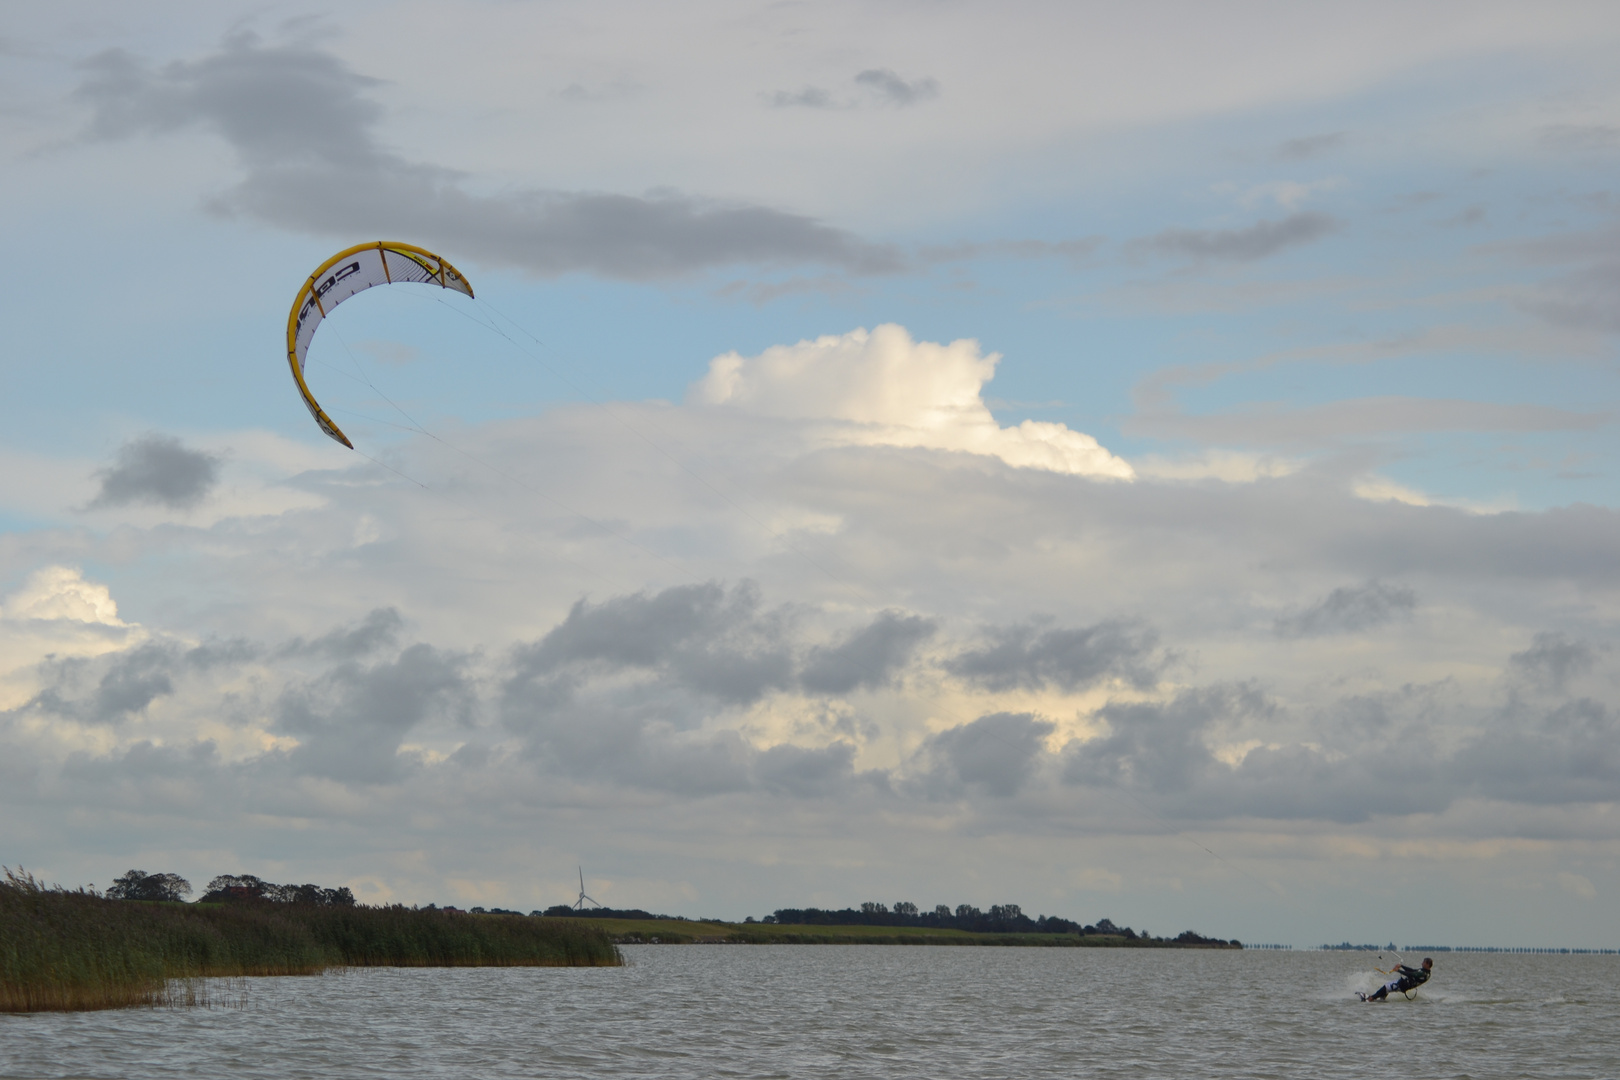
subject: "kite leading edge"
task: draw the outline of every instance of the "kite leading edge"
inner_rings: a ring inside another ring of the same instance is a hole
[[[342,301],[373,286],[406,282],[433,284],[474,297],[470,284],[452,265],[434,253],[410,244],[382,241],[349,247],[324,261],[301,288],[290,311],[287,330],[288,361],[301,397],[323,432],[352,450],[353,444],[319,406],[306,383],[303,372],[306,354],[318,325]]]

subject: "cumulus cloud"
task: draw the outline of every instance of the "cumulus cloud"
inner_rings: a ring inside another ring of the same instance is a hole
[[[1118,703],[1105,706],[1096,715],[1108,728],[1107,734],[1089,740],[1072,742],[1067,749],[1064,776],[1068,783],[1110,786],[1124,784],[1162,792],[1181,792],[1192,788],[1216,763],[1204,737],[1206,729],[1219,722],[1230,722],[1269,711],[1274,707],[1257,686],[1243,684],[1184,691],[1168,702]]]
[[[777,744],[756,755],[754,768],[759,784],[767,790],[802,797],[830,796],[845,787],[854,776],[855,745],[841,740],[824,747],[803,747],[790,744]]]
[[[869,625],[849,635],[836,645],[816,647],[809,655],[800,674],[800,683],[806,691],[815,694],[846,694],[858,688],[874,688],[887,685],[909,661],[916,647],[934,634],[938,627],[937,621],[886,610]]]
[[[1535,635],[1531,647],[1510,656],[1510,666],[1513,671],[1533,684],[1556,693],[1562,693],[1572,679],[1591,670],[1597,660],[1597,651],[1587,643],[1572,639],[1562,633],[1542,631]]]
[[[366,93],[378,81],[354,71],[332,54],[305,44],[267,45],[251,34],[238,34],[214,53],[153,68],[120,49],[90,59],[76,97],[91,110],[87,137],[111,139],[197,127],[219,134],[235,150],[246,176],[216,201],[215,208],[306,233],[337,236],[407,234],[422,236],[488,263],[516,267],[544,277],[579,271],[634,280],[665,278],[715,266],[739,263],[763,265],[820,264],[852,273],[889,273],[901,268],[896,252],[802,215],[756,205],[669,194],[647,196],[534,189],[499,195],[472,194],[452,170],[407,160],[383,148],[374,132],[384,112]]]
[[[381,834],[411,819],[411,844],[461,845],[501,821],[607,820],[618,803],[637,806],[645,828],[689,829],[705,803],[725,817],[784,821],[807,815],[835,833],[857,819],[891,841],[911,814],[935,820],[939,802],[953,802],[954,829],[1016,818],[1108,829],[1099,806],[1145,807],[1168,820],[1361,823],[1416,814],[1441,815],[1470,800],[1559,809],[1620,799],[1620,722],[1611,704],[1589,698],[1543,700],[1533,708],[1511,694],[1494,710],[1458,708],[1455,692],[1410,687],[1288,705],[1262,680],[1162,683],[1163,653],[1149,627],[1108,622],[1074,630],[1029,621],[977,633],[948,617],[874,611],[829,634],[830,610],[770,605],[760,586],[705,584],[579,602],[533,640],[481,655],[421,641],[394,609],[283,641],[147,639],[92,657],[48,659],[35,670],[45,689],[0,714],[0,771],[11,797],[72,799],[78,807],[207,821],[238,833],[256,821],[352,822],[371,814]],[[995,707],[997,694],[1090,694],[1120,679],[1085,716],[1084,733],[1054,747],[1057,723],[1037,713]],[[975,707],[976,719],[940,730],[921,729],[900,755],[873,758],[930,710],[915,694],[941,672],[960,680],[951,708]],[[1587,670],[1570,640],[1545,637],[1503,662],[1516,671]],[[813,696],[855,687],[871,692],[872,717],[843,729],[815,720]],[[444,815],[462,824],[432,841],[416,834]],[[918,650],[933,641],[943,661]]]
[[[1522,707],[1505,712],[1494,725],[1471,737],[1445,766],[1446,790],[1469,790],[1483,796],[1524,804],[1560,805],[1581,802],[1610,803],[1620,798],[1620,718],[1611,706],[1585,697],[1561,702],[1545,712]]]
[[[940,732],[928,738],[915,755],[922,768],[916,781],[926,793],[936,797],[957,797],[974,789],[998,798],[1016,795],[1032,775],[1046,738],[1055,730],[1055,724],[1026,713],[995,713]]]
[[[299,740],[289,756],[300,772],[355,783],[375,783],[394,779],[401,768],[400,747],[410,731],[439,712],[467,720],[474,692],[465,675],[466,658],[418,642],[406,648],[395,658],[367,666],[350,661],[335,666],[311,682],[287,687],[274,707],[274,729]]]
[[[1283,638],[1303,638],[1336,634],[1359,633],[1374,629],[1400,619],[1410,619],[1417,605],[1417,594],[1410,588],[1371,580],[1363,585],[1336,588],[1320,601],[1296,613],[1278,618],[1274,623],[1274,633]]]
[[[396,644],[403,627],[403,619],[395,608],[379,608],[370,612],[354,626],[335,629],[310,641],[300,637],[289,641],[278,650],[279,655],[327,657],[347,661],[359,659],[380,649]]]
[[[43,685],[32,668],[48,658],[62,664],[73,658],[96,656],[124,649],[146,640],[144,628],[124,622],[106,585],[86,580],[79,568],[48,564],[30,574],[16,591],[0,602],[0,710],[19,706],[42,692]]]
[[[0,618],[13,621],[20,620],[68,621],[120,627],[127,625],[119,619],[117,605],[106,585],[86,580],[78,567],[46,566],[32,573],[19,590],[0,603]]]
[[[195,640],[123,624],[109,588],[59,564],[30,577],[0,605],[0,779],[8,819],[50,824],[71,804],[100,821],[149,820],[192,831],[208,851],[288,826],[366,828],[439,860],[461,857],[471,843],[514,844],[596,842],[637,825],[666,839],[699,834],[716,864],[786,866],[821,835],[908,851],[1057,829],[1115,838],[1148,820],[1222,822],[1236,846],[1257,820],[1270,835],[1345,838],[1472,829],[1470,814],[1495,814],[1502,833],[1605,834],[1597,805],[1620,794],[1620,728],[1599,619],[1620,561],[1620,516],[1597,506],[1484,516],[1356,499],[1312,465],[1253,484],[1092,482],[1084,473],[1000,467],[1000,457],[891,452],[865,432],[884,424],[949,430],[977,399],[991,363],[974,347],[935,346],[924,362],[903,335],[895,359],[862,354],[859,341],[786,352],[779,372],[743,360],[724,389],[742,403],[621,406],[717,470],[755,521],[722,506],[643,442],[603,431],[599,410],[569,409],[465,433],[468,453],[533,468],[555,495],[654,550],[694,554],[713,581],[614,588],[582,599],[569,562],[635,574],[587,523],[468,472],[426,443],[401,448],[400,468],[435,485],[445,478],[494,525],[459,516],[368,465],[301,477],[305,491],[342,494],[281,515],[137,535],[239,585],[244,603],[211,618],[227,636]],[[1256,633],[1252,598],[1278,596],[1279,580],[1324,582]],[[74,541],[99,565],[122,565],[130,540]],[[1277,648],[1275,638],[1362,634],[1352,648]],[[791,556],[803,529],[838,580]],[[1380,633],[1415,615],[1422,597],[1426,634]],[[468,569],[450,580],[413,569],[447,563]],[[97,637],[94,648],[58,649],[70,632]],[[900,390],[865,367],[894,361]],[[13,542],[6,559],[45,558]]]
[[[1136,687],[1149,687],[1157,681],[1169,661],[1157,647],[1157,635],[1149,628],[1139,625],[1108,623],[1080,629],[1042,629],[1030,624],[990,629],[988,646],[964,651],[944,662],[947,672],[995,691],[1019,689],[1038,690],[1052,685],[1070,693],[1106,679],[1118,679]]]
[[[92,509],[141,503],[182,510],[198,506],[209,494],[218,481],[219,461],[218,456],[186,448],[177,437],[149,434],[129,441],[118,451],[115,464],[96,473],[101,488],[89,505]]]
[[[153,642],[128,651],[114,654],[100,662],[81,658],[47,661],[46,668],[49,685],[26,706],[91,725],[110,724],[142,712],[157,699],[173,693],[174,685],[169,672],[175,661],[174,650]]]
[[[730,352],[711,361],[708,374],[688,391],[693,404],[731,407],[761,416],[841,423],[826,430],[828,440],[848,445],[880,445],[960,451],[998,457],[1007,464],[1102,478],[1132,479],[1131,465],[1102,448],[1094,438],[1056,423],[1026,420],[1016,427],[1001,428],[982,399],[982,387],[993,377],[999,354],[983,355],[977,342],[963,339],[946,345],[915,341],[903,327],[886,323],[869,332],[864,329],[768,349],[754,358]]]
[[[1151,254],[1200,260],[1247,262],[1266,258],[1288,249],[1311,243],[1337,230],[1341,225],[1335,217],[1319,212],[1299,212],[1274,220],[1262,220],[1243,228],[1204,230],[1172,228],[1135,242],[1134,248]]]
[[[576,602],[565,621],[535,643],[517,650],[508,691],[515,703],[536,684],[557,685],[583,671],[614,672],[628,670],[658,672],[688,690],[730,703],[748,703],[789,683],[793,662],[786,640],[785,614],[763,610],[759,587],[746,582],[728,590],[716,583],[673,587],[654,595],[639,594],[594,604]]]

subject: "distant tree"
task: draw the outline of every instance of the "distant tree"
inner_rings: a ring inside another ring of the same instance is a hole
[[[862,902],[860,909],[863,915],[869,916],[888,914],[888,907],[880,902]]]
[[[917,905],[908,901],[900,901],[895,904],[893,908],[894,914],[908,919],[917,917],[918,913]]]
[[[181,901],[193,891],[187,880],[173,873],[148,874],[144,871],[132,869],[116,879],[105,895],[112,899],[150,901]]]
[[[933,913],[936,918],[941,921],[949,921],[952,917],[952,909],[947,905],[941,904],[936,906]]]
[[[977,908],[966,904],[958,906],[955,910],[955,918],[960,921],[970,923],[976,921],[982,916],[982,912]]]
[[[220,875],[211,880],[201,900],[207,902],[232,902],[260,900],[282,903],[294,903],[324,906],[353,906],[357,902],[349,887],[327,888],[308,883],[301,885],[279,885],[250,874],[237,875]]]
[[[210,881],[200,901],[207,902],[233,901],[263,899],[270,884],[254,875],[219,875]]]

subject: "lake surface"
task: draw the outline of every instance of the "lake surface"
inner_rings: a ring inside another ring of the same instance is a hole
[[[233,1007],[128,1010],[104,1013],[0,1015],[0,1077],[448,1078],[535,1077],[783,1078],[1304,1077],[1620,1077],[1620,956],[1438,954],[1435,978],[1414,1001],[1362,1006],[1351,992],[1374,985],[1371,954],[863,946],[687,946],[628,946],[623,969],[359,969],[308,978],[251,979],[217,990]]]

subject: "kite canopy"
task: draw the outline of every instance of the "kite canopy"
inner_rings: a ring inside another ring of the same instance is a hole
[[[453,266],[435,254],[414,245],[391,242],[375,242],[344,249],[321,264],[300,290],[289,314],[287,333],[288,362],[302,399],[323,432],[352,450],[353,444],[321,409],[304,380],[305,357],[318,325],[339,303],[372,286],[409,282],[433,284],[474,297],[470,284]]]

